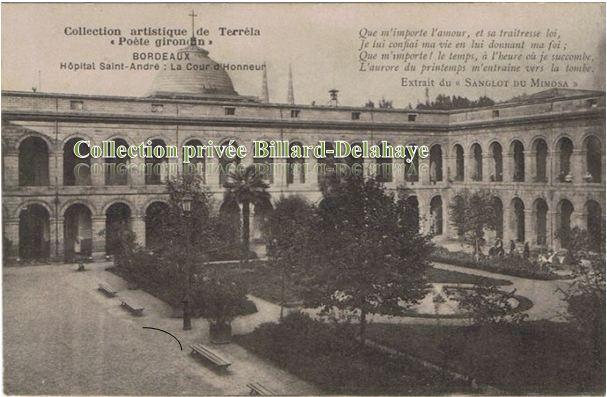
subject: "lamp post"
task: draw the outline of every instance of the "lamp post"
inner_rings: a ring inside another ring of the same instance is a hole
[[[189,303],[191,292],[191,266],[190,251],[191,237],[190,222],[191,208],[193,199],[191,193],[185,193],[181,201],[182,209],[185,216],[186,230],[185,234],[186,250],[185,254],[186,260],[186,294],[183,302],[183,330],[192,330],[189,307]]]

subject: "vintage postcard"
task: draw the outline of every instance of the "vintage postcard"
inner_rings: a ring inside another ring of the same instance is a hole
[[[605,3],[572,3],[4,3],[1,18],[3,392],[8,395],[556,395],[605,395]]]

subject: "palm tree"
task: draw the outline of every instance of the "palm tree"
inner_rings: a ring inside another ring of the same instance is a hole
[[[242,205],[243,226],[242,233],[242,251],[243,259],[247,258],[249,250],[250,228],[250,205],[253,205],[270,201],[270,195],[266,190],[269,186],[257,172],[255,166],[251,165],[244,169],[244,172],[238,167],[235,172],[230,173],[230,178],[223,184],[226,191],[226,195],[225,200],[232,200]]]

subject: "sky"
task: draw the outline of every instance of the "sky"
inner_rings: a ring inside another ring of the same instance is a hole
[[[63,33],[66,27],[112,27],[124,30],[146,26],[190,29],[191,20],[188,14],[193,10],[197,14],[196,27],[208,27],[213,44],[205,47],[210,53],[210,57],[219,62],[267,64],[270,98],[272,102],[286,102],[289,68],[292,64],[295,101],[302,104],[327,104],[329,88],[340,89],[340,104],[359,106],[371,99],[376,102],[382,97],[393,101],[396,107],[403,107],[424,100],[426,89],[418,87],[401,87],[401,73],[365,73],[358,70],[359,32],[361,28],[378,29],[389,27],[404,29],[465,29],[471,31],[482,29],[557,29],[569,44],[589,53],[597,60],[592,67],[601,72],[574,77],[582,89],[605,89],[605,9],[603,4],[595,3],[525,4],[521,3],[447,4],[133,4],[6,4],[2,6],[2,90],[29,90],[40,85],[39,91],[48,92],[130,96],[143,96],[150,88],[155,72],[63,71],[58,68],[61,62],[103,61],[128,62],[135,47],[111,45],[109,37],[81,36],[68,36]],[[473,97],[487,95],[499,101],[534,90],[515,88],[492,88],[452,87],[429,89],[431,98],[440,93]],[[261,94],[261,72],[257,71],[230,72],[235,88],[240,94],[257,96]],[[262,35],[255,37],[221,37],[216,30],[222,26],[233,28],[259,28]],[[556,76],[545,73],[534,73],[534,77],[547,78]],[[142,51],[162,51],[143,46]],[[432,78],[445,77],[440,73],[433,73]],[[164,48],[172,52],[180,47]],[[561,73],[560,78],[572,78]]]

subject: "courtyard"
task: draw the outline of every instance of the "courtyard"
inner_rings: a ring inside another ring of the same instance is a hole
[[[167,305],[140,290],[127,290],[125,281],[105,270],[109,263],[88,264],[86,272],[75,272],[75,265],[57,265],[3,268],[4,297],[4,389],[7,394],[34,395],[248,395],[246,384],[254,381],[261,382],[281,394],[317,394],[317,388],[296,378],[285,371],[255,356],[236,344],[223,345],[217,349],[233,363],[226,375],[219,374],[190,356],[189,344],[208,341],[208,327],[203,319],[193,319],[193,331],[181,331],[181,319],[171,317],[171,310]],[[134,299],[146,308],[143,317],[134,317],[121,308],[117,298],[108,298],[96,290],[98,282],[107,282],[119,291],[119,296]],[[262,319],[259,312],[257,319],[244,317],[234,324],[236,332],[250,332]],[[145,326],[163,329],[178,337],[183,346],[183,352],[176,341],[164,333],[141,328]]]

